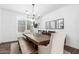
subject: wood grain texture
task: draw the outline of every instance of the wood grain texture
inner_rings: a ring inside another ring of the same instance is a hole
[[[76,49],[76,48],[65,45],[64,48],[64,49],[72,54],[79,54],[79,49]]]
[[[48,35],[39,35],[27,34],[23,34],[24,36],[37,45],[44,45],[48,44],[50,40],[50,36]]]
[[[8,43],[4,44],[0,44],[0,54],[9,54],[10,52],[10,44]]]
[[[17,41],[8,41],[10,42],[6,42],[0,43],[0,54],[10,54],[11,50],[10,47],[11,49],[11,44],[19,42]]]
[[[37,49],[36,45],[35,45],[31,42],[22,38],[21,38],[18,40],[19,42],[22,53],[23,54],[31,54],[36,53]]]

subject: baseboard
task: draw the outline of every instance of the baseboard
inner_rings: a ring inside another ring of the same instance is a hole
[[[65,45],[64,48],[64,49],[72,54],[79,54],[79,49],[76,49],[76,48]]]
[[[14,41],[12,41],[4,42],[0,43],[0,45],[5,44],[11,43],[18,42],[18,40]]]

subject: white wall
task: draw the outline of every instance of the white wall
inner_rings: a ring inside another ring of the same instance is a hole
[[[79,25],[78,27],[79,23],[79,5],[68,5],[62,8],[52,12],[48,14],[41,19],[40,25],[41,25],[40,29],[45,29],[45,22],[51,20],[59,19],[60,18],[64,18],[64,28],[65,26],[64,31],[66,32],[67,36],[67,38],[66,45],[76,48],[78,48],[79,50]],[[61,30],[57,30],[55,31],[59,31]]]
[[[1,36],[0,34],[1,40],[0,38],[0,43],[5,42],[18,40],[17,39],[18,28],[17,25],[18,25],[17,22],[18,21],[17,17],[22,17],[23,15],[23,14],[13,11],[5,9],[1,9],[0,16],[0,20],[1,24],[0,22],[0,27],[1,33],[0,31]]]
[[[1,34],[1,8],[0,10],[0,41],[2,37]]]

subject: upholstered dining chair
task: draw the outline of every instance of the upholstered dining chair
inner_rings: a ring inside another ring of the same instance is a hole
[[[57,33],[52,33],[51,36],[49,44],[47,46],[41,45],[38,46],[38,53],[41,54],[63,54],[64,46],[65,39],[66,35],[64,32],[55,32]]]

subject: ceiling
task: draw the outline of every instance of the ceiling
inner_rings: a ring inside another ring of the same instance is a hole
[[[38,4],[34,5],[37,6],[35,8],[37,14],[38,12],[38,15],[43,16],[47,14],[47,13],[51,13],[50,12],[60,8],[64,6],[66,6],[66,4]],[[30,4],[0,4],[0,7],[3,8],[8,9],[14,11],[21,12],[19,13],[24,13],[29,14],[27,13],[32,13],[32,5]]]

